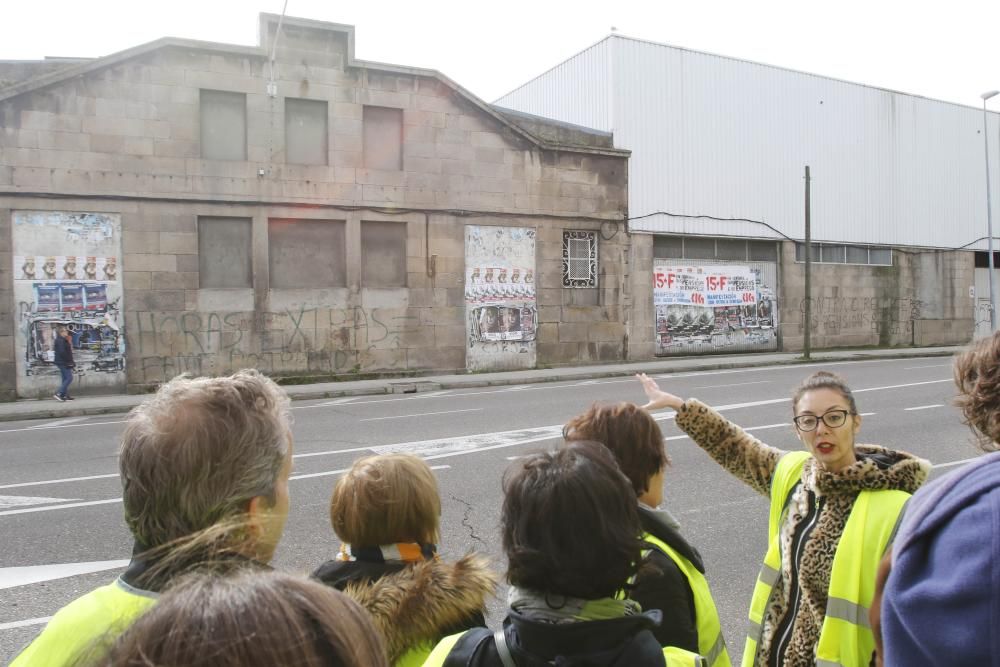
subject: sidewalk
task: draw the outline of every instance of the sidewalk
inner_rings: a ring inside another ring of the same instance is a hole
[[[295,385],[285,386],[286,391],[293,400],[317,399],[364,395],[399,394],[460,388],[514,385],[627,376],[640,372],[660,374],[750,367],[766,365],[788,365],[805,363],[798,353],[765,353],[740,355],[661,358],[650,361],[486,373],[429,376],[414,378],[391,378]],[[53,399],[0,403],[0,421],[11,421],[123,413],[142,402],[148,394],[80,397],[71,402],[59,402]],[[937,356],[952,356],[962,347],[942,347],[821,351],[813,353],[810,363]]]

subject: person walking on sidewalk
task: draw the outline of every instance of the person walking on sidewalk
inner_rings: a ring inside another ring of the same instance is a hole
[[[73,377],[74,364],[71,334],[66,326],[60,326],[57,330],[57,335],[54,346],[54,362],[61,374],[61,385],[54,398],[60,401],[73,400],[68,393],[68,389]]]

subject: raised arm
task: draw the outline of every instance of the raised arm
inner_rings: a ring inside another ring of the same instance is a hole
[[[683,399],[660,389],[655,380],[643,374],[637,375],[649,400],[642,408],[649,410],[672,408],[677,412],[676,419],[677,426],[690,436],[693,441],[729,472],[752,487],[756,491],[766,496],[770,494],[771,480],[778,460],[784,451],[767,445],[755,438],[708,406],[695,399]]]

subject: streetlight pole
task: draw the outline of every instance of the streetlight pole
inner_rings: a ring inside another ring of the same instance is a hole
[[[988,247],[988,258],[990,309],[990,321],[991,333],[997,330],[996,298],[994,268],[993,241],[990,184],[989,159],[987,113],[986,101],[999,94],[1000,91],[993,90],[986,92],[981,95],[983,102],[983,123],[986,183]]]

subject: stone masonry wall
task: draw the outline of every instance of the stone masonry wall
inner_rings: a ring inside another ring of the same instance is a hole
[[[302,41],[278,49],[278,98],[267,97],[264,57],[251,53],[169,46],[41,90],[0,101],[0,397],[11,398],[15,387],[11,287],[10,211],[19,209],[118,213],[122,215],[124,301],[128,386],[150,386],[181,372],[217,374],[252,365],[275,375],[320,376],[379,371],[455,370],[465,368],[464,269],[463,229],[466,224],[528,226],[537,229],[538,363],[548,365],[622,359],[625,354],[623,256],[628,257],[629,240],[620,227],[626,204],[626,154],[612,149],[583,152],[544,151],[434,77],[344,66],[345,35],[304,31]],[[346,287],[332,289],[280,290],[268,287],[268,218],[344,220],[346,227]],[[198,216],[229,216],[253,219],[253,286],[249,289],[199,289]],[[199,89],[246,92],[248,161],[200,159]],[[367,289],[361,281],[360,224],[368,220],[406,222],[406,288]],[[284,97],[327,100],[329,112],[329,164],[321,167],[284,163]],[[386,172],[363,167],[363,105],[403,108],[403,170]],[[562,230],[596,230],[600,236],[599,287],[577,291],[562,287]]]
[[[972,338],[974,302],[968,296],[968,286],[973,284],[974,258],[972,252],[906,252],[893,250],[893,266],[870,266],[843,264],[812,264],[811,344],[812,348],[964,344]],[[787,241],[781,245],[780,279],[780,316],[783,350],[797,351],[802,349],[805,300],[804,264],[795,262],[795,245]]]

